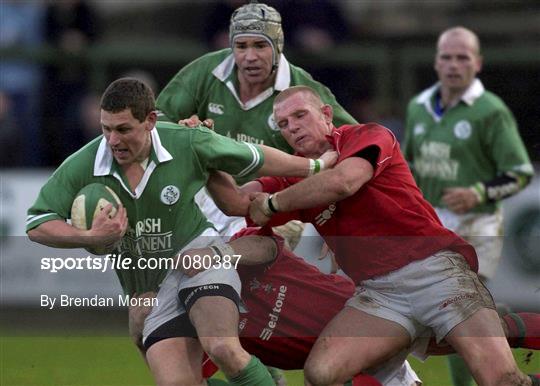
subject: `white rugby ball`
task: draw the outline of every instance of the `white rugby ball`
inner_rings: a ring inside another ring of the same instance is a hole
[[[71,209],[71,223],[75,228],[85,230],[91,229],[94,217],[110,203],[112,203],[113,207],[110,213],[111,217],[116,214],[118,207],[121,202],[119,198],[113,190],[104,184],[98,183],[92,183],[82,188],[77,194]],[[108,254],[111,250],[106,250],[104,246],[100,247],[90,248],[86,249],[92,253],[98,255]]]

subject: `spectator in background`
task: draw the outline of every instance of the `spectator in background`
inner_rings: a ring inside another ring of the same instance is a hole
[[[502,252],[502,223],[501,200],[518,192],[528,184],[533,174],[533,168],[519,134],[514,117],[501,99],[485,89],[480,80],[476,78],[482,67],[479,39],[474,32],[462,27],[454,27],[443,32],[438,40],[434,67],[439,79],[438,83],[415,97],[409,104],[407,111],[404,153],[409,162],[417,183],[428,201],[434,206],[443,224],[469,241],[476,249],[479,259],[479,276],[485,282],[494,275]],[[455,386],[468,385],[472,380],[462,360],[456,356],[450,360],[452,376]]]
[[[102,133],[100,114],[101,112],[100,104],[101,96],[97,93],[93,91],[90,91],[81,97],[77,110],[77,118],[75,128],[82,136],[84,143],[87,143]],[[139,80],[147,85],[155,94],[157,91],[157,83],[153,75],[143,70],[137,69],[133,69],[122,74],[121,78],[133,78]]]
[[[46,10],[45,24],[47,43],[60,50],[64,56],[57,62],[47,67],[46,72],[47,78],[44,96],[45,141],[50,144],[46,158],[47,165],[56,165],[85,143],[85,134],[81,131],[72,129],[78,126],[78,113],[80,104],[89,91],[87,69],[85,64],[76,59],[95,42],[99,33],[99,23],[97,15],[86,0],[64,0],[49,3]]]
[[[20,166],[22,164],[21,149],[23,133],[18,125],[13,112],[12,103],[8,95],[0,90],[0,167]]]
[[[2,131],[7,130],[7,119],[11,121],[8,125],[13,125],[23,130],[25,139],[18,151],[22,153],[18,160],[10,159],[12,166],[35,166],[40,165],[42,158],[41,122],[40,118],[39,99],[42,83],[42,72],[40,66],[34,63],[29,59],[8,59],[3,58],[0,62],[0,91],[3,95],[3,113],[2,122]],[[44,39],[43,32],[43,23],[44,9],[40,1],[3,0],[1,4],[0,17],[0,47],[4,49],[10,48],[22,50],[36,48],[42,45]]]
[[[90,92],[83,96],[78,107],[77,131],[81,133],[85,143],[90,141],[98,136],[102,134],[100,115],[100,95],[94,92]]]

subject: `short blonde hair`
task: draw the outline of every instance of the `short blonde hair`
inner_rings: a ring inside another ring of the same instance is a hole
[[[298,85],[300,86],[293,86],[286,89],[282,91],[278,94],[274,100],[273,105],[275,105],[298,93],[305,93],[309,102],[318,108],[324,104],[318,93],[312,88],[308,86]]]
[[[437,43],[437,50],[438,50],[443,40],[448,39],[446,38],[457,36],[461,36],[465,37],[469,39],[471,43],[471,47],[476,55],[480,55],[480,42],[478,36],[471,30],[462,26],[458,26],[447,29],[440,34]]]

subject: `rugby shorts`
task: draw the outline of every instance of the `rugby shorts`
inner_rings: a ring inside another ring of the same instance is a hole
[[[346,305],[375,316],[396,322],[407,330],[412,340],[430,335],[432,330],[438,342],[444,338],[451,329],[483,308],[496,309],[491,295],[479,279],[478,275],[472,271],[463,256],[452,251],[443,250],[425,259],[412,262],[402,268],[384,275],[363,281],[352,298],[347,301]]]
[[[180,271],[175,269],[170,270],[160,286],[157,296],[157,302],[148,316],[145,321],[143,332],[143,343],[144,345],[148,336],[173,319],[180,319],[186,312],[183,302],[179,298],[178,294],[182,289],[200,287],[206,289],[208,288],[214,292],[219,290],[224,287],[230,292],[232,288],[234,292],[233,297],[240,300],[241,288],[241,284],[239,276],[234,267],[227,269],[222,267],[218,269],[211,268],[192,277],[186,275]],[[194,248],[202,248],[214,244],[220,240],[219,234],[213,228],[208,228],[196,239],[183,248],[182,251]]]

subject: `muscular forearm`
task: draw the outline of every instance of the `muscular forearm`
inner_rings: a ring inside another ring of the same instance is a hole
[[[279,211],[289,211],[310,208],[328,204],[342,200],[355,194],[373,175],[373,169],[367,160],[361,158],[355,157],[344,160],[333,169],[321,173],[306,179],[278,193],[274,199],[277,203]]]
[[[248,194],[241,190],[231,176],[223,172],[216,171],[211,174],[207,184],[207,188],[214,201],[221,211],[229,216],[246,216],[248,212],[248,208],[250,202]]]
[[[90,232],[88,231],[77,229],[61,220],[53,220],[41,224],[28,232],[28,236],[32,241],[52,247],[61,248],[80,248],[91,247]]]
[[[276,242],[271,237],[261,236],[244,236],[229,242],[229,244],[234,250],[235,254],[241,256],[239,264],[246,265],[255,265],[267,263],[272,261],[276,258],[277,250]]]
[[[177,256],[176,263],[177,267],[186,274],[191,277],[207,269],[202,265],[196,267],[190,264],[189,267],[185,267],[183,263],[186,258],[190,259],[210,257],[214,262],[218,255],[224,267],[228,264],[235,267],[239,264],[246,265],[255,265],[268,263],[272,261],[276,258],[277,250],[277,246],[274,240],[270,237],[254,236],[245,236],[223,244],[217,244],[204,248],[187,250]]]
[[[336,157],[331,161],[331,165],[327,164],[320,164],[321,158],[324,159],[327,153],[326,153],[319,159],[315,161],[308,158],[301,157],[288,154],[277,149],[262,145],[259,145],[265,157],[263,166],[257,172],[258,176],[272,176],[295,177],[306,177],[316,173],[325,168],[331,167],[335,162]],[[317,162],[319,166],[314,170],[314,162]]]
[[[290,155],[277,149],[262,145],[260,147],[264,154],[264,165],[259,170],[257,174],[260,176],[297,176],[299,177],[308,176],[310,168],[309,169],[310,164],[309,159]]]

